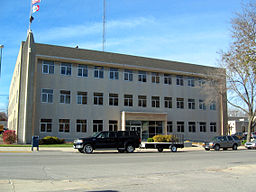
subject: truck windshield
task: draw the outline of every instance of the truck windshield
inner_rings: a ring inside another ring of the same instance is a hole
[[[95,133],[94,133],[90,136],[93,137],[97,137],[100,133],[101,132],[97,132]]]

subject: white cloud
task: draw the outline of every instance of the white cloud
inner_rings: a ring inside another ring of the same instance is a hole
[[[41,31],[43,32],[38,32],[38,40],[42,42],[46,42],[54,40],[54,41],[58,40],[62,40],[76,37],[77,38],[82,36],[98,34],[102,33],[102,23],[98,22],[99,23],[87,24],[77,25],[73,25],[65,27],[60,27],[50,28],[49,30]],[[146,25],[144,24],[154,23],[154,18],[146,18],[141,17],[137,18],[134,18],[122,20],[114,20],[107,22],[107,23],[106,27],[108,31],[114,30],[118,31],[118,29],[133,28],[140,25]]]

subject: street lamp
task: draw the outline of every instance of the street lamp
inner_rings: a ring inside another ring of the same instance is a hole
[[[0,77],[1,75],[1,68],[2,54],[2,50],[4,47],[4,45],[0,45],[0,50],[1,48],[0,53]]]

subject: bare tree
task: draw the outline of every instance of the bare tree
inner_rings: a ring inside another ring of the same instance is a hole
[[[228,94],[228,98],[227,100],[228,104],[244,112],[248,117],[249,122],[248,125],[248,130],[247,141],[250,141],[251,130],[255,126],[256,106],[255,102],[256,80],[256,3],[255,2],[244,5],[241,13],[236,13],[234,18],[231,19],[232,29],[231,31],[232,35],[232,41],[227,51],[221,51],[221,61],[220,63],[221,67],[226,69],[226,89]],[[220,92],[223,92],[225,85],[220,85],[218,88]]]

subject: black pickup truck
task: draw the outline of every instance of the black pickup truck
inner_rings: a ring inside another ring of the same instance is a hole
[[[95,133],[92,137],[75,139],[73,147],[74,149],[78,149],[79,152],[89,154],[93,152],[93,150],[97,149],[108,148],[113,148],[117,149],[119,153],[126,152],[131,153],[137,148],[140,146],[141,140],[139,135],[138,132],[134,131],[115,131],[117,132],[111,131],[102,131],[104,132]]]

